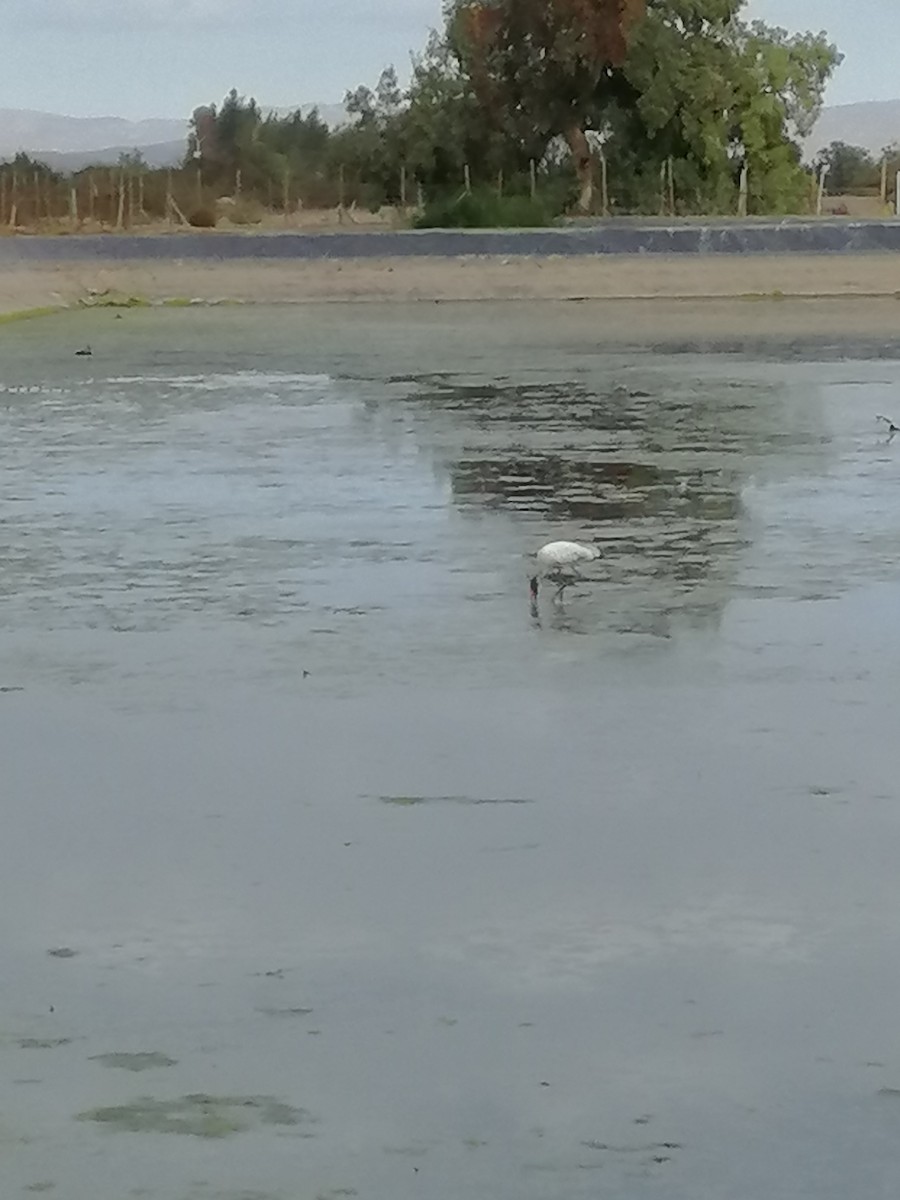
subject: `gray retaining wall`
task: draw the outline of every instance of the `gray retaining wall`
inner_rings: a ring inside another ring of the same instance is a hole
[[[391,257],[542,256],[772,254],[859,254],[900,252],[900,221],[790,220],[779,221],[676,223],[626,220],[550,229],[513,231],[501,230],[451,231],[446,230],[252,234],[187,232],[168,235],[134,235],[13,236],[0,238],[0,265],[14,262],[116,260],[313,260]]]

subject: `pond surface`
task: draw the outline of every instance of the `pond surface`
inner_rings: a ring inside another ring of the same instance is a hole
[[[485,305],[79,313],[0,332],[0,760],[3,764],[0,917],[4,980],[0,1036],[0,1156],[6,1197],[46,1193],[70,1200],[301,1200],[358,1195],[376,1200],[807,1197],[862,1200],[894,1194],[900,1122],[900,821],[896,754],[900,665],[900,450],[873,418],[896,402],[900,362],[783,349],[731,356],[601,344],[588,305]],[[555,537],[600,542],[604,556],[560,606],[546,587],[530,608],[528,554]]]

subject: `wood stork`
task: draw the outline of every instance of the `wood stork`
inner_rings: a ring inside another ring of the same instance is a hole
[[[557,584],[556,599],[562,599],[565,588],[585,578],[578,572],[578,564],[595,560],[601,557],[601,551],[595,546],[589,546],[570,541],[556,541],[545,544],[535,555],[539,571],[530,579],[530,590],[532,601],[537,599],[540,578],[543,577]]]

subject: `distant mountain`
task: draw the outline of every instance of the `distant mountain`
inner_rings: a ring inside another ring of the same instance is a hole
[[[132,148],[186,140],[189,123],[185,120],[158,119],[132,122],[118,117],[77,118],[28,110],[0,109],[0,157],[9,157],[21,150],[31,153],[44,152],[66,153],[96,151],[110,147],[124,146]]]
[[[187,145],[186,138],[181,140],[150,144],[137,147],[133,144],[105,147],[97,150],[64,152],[50,151],[33,151],[33,157],[61,173],[73,173],[92,166],[103,167],[117,164],[123,154],[131,154],[138,150],[149,167],[156,168],[177,167],[181,165],[185,156]]]
[[[834,141],[841,141],[853,146],[861,146],[876,154],[893,142],[900,142],[900,99],[891,101],[866,102],[825,108],[811,136],[805,144],[806,156],[811,157],[820,149]]]

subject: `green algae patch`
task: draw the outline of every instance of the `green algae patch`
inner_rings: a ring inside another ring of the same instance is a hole
[[[220,1139],[262,1126],[295,1126],[312,1119],[307,1113],[273,1097],[259,1096],[240,1097],[216,1096],[200,1093],[169,1100],[141,1097],[129,1104],[91,1109],[76,1116],[78,1120],[95,1122],[115,1132],[130,1133],[167,1133],[214,1139]]]
[[[139,1052],[133,1053],[112,1052],[93,1056],[89,1061],[95,1061],[108,1068],[140,1072],[145,1070],[170,1067],[177,1064],[177,1060],[173,1059],[162,1053],[156,1052]]]
[[[56,315],[66,310],[64,305],[50,305],[12,311],[0,314],[0,325]]]

